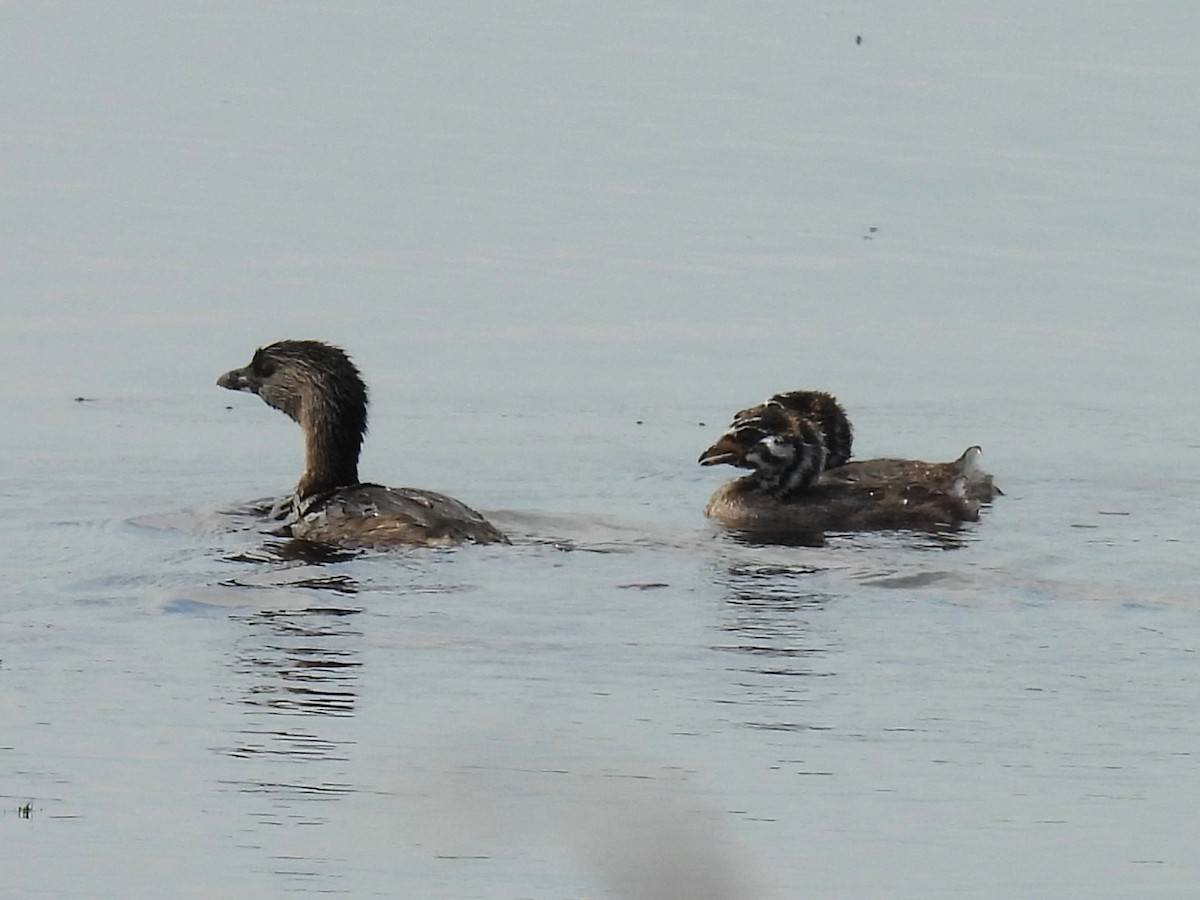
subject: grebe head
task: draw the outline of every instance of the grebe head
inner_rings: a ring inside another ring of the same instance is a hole
[[[701,465],[729,464],[753,470],[750,476],[762,490],[783,498],[814,483],[825,467],[826,451],[823,431],[814,421],[794,414],[779,403],[769,401],[761,406],[742,411],[727,431],[698,459]]]
[[[343,414],[361,412],[361,432],[366,430],[367,393],[359,371],[342,349],[322,342],[305,340],[283,340],[258,349],[247,366],[227,372],[218,379],[217,385],[229,389],[255,393],[269,405],[281,411],[301,425],[308,416],[334,408]]]
[[[826,451],[825,468],[834,468],[845,464],[852,456],[853,429],[844,409],[836,398],[827,392],[803,390],[776,393],[763,406],[777,405],[796,418],[807,419],[820,426]]]
[[[219,387],[258,394],[264,402],[286,414],[303,428],[306,439],[306,471],[296,488],[301,498],[325,491],[357,483],[357,462],[367,425],[367,391],[357,367],[340,348],[322,342],[305,340],[284,340],[258,349],[247,366],[224,373],[217,381]]]
[[[739,412],[730,426],[715,443],[702,453],[698,461],[701,466],[728,464],[743,468],[758,468],[761,464],[758,460],[775,456],[763,442],[771,441],[771,448],[776,448],[787,441],[795,431],[795,422],[780,405],[768,403]]]

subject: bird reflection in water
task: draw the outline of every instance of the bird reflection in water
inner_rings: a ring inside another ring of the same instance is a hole
[[[266,609],[238,618],[248,629],[238,642],[232,663],[239,679],[249,681],[236,701],[243,709],[245,726],[231,734],[232,744],[217,751],[238,759],[268,761],[285,759],[307,764],[285,783],[245,773],[229,782],[232,788],[244,793],[271,795],[274,799],[270,809],[259,814],[271,821],[308,821],[313,814],[307,807],[292,807],[290,801],[337,798],[355,792],[345,772],[355,742],[341,737],[342,730],[335,722],[355,715],[362,632],[354,624],[360,609],[327,601],[289,608]],[[287,599],[294,600],[308,592],[287,591]],[[278,771],[273,762],[263,773]]]
[[[804,579],[820,571],[803,566],[795,567],[744,565],[731,567],[725,573],[729,594],[726,599],[721,627],[731,640],[713,648],[747,655],[749,659],[743,660],[744,671],[767,675],[813,675],[811,659],[825,653],[830,648],[816,641],[806,614],[820,611],[829,599],[826,595],[803,583]]]
[[[722,701],[747,716],[740,724],[755,728],[793,731],[826,729],[826,725],[799,720],[798,708],[813,687],[812,678],[832,675],[821,663],[834,648],[812,620],[829,603],[829,597],[810,582],[821,570],[805,566],[740,564],[724,567],[720,577],[728,589],[719,626],[726,639],[711,648],[727,655],[726,671],[731,675],[730,694]]]
[[[281,713],[338,716],[353,715],[355,706],[357,669],[361,666],[356,645],[363,634],[349,624],[359,609],[326,606],[292,610],[264,610],[243,618],[253,635],[244,641],[236,664],[238,671],[250,677],[252,682],[243,701],[249,705]]]

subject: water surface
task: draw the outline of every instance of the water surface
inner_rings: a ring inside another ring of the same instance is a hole
[[[611,4],[588,13],[549,3],[502,11],[465,1],[422,10],[366,1],[331,5],[31,3],[4,11],[3,297],[0,652],[0,859],[14,896],[415,896],[435,898],[1192,897],[1200,603],[1195,558],[1200,338],[1195,327],[1198,45],[1190,5],[1135,3],[1104,11],[992,5]],[[856,421],[858,454],[952,459],[977,442],[1007,495],[959,535],[835,537],[823,548],[758,547],[719,532],[699,512],[726,473],[693,464],[736,409],[799,386],[835,391]],[[215,377],[278,337],[317,337],[346,345],[369,377],[374,399],[364,476],[451,492],[514,532],[515,546],[293,560],[226,510],[288,489],[301,469],[298,430],[255,398],[219,391]]]

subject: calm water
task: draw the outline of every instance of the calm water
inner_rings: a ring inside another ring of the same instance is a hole
[[[1191,4],[1136,2],[1108,10],[989,4],[609,4],[590,12],[544,2],[506,10],[468,1],[424,9],[368,3],[25,4],[0,11],[4,220],[0,227],[0,500],[0,866],[11,897],[287,896],[308,893],[443,898],[1195,897],[1200,875],[1193,832],[1200,795],[1200,589],[1197,585],[1200,335],[1196,325],[1200,48]],[[747,546],[719,532],[699,512],[726,473],[693,463],[737,408],[798,386],[836,391],[857,425],[857,453],[952,458],[976,442],[1008,495],[954,540],[895,535],[835,539],[820,549]],[[299,431],[255,398],[217,390],[215,377],[278,337],[318,337],[346,345],[369,377],[375,402],[362,473],[373,480],[445,490],[488,512],[517,538],[515,546],[286,560],[227,509],[289,489],[301,469]]]

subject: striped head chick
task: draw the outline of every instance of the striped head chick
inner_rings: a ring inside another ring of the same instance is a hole
[[[832,469],[846,464],[852,455],[853,429],[845,410],[833,395],[819,391],[798,390],[778,393],[759,406],[739,412],[735,418],[742,418],[756,413],[769,405],[778,405],[792,415],[818,423],[823,433],[826,453],[824,469]]]
[[[779,403],[770,401],[759,406],[740,412],[726,432],[699,457],[700,465],[728,464],[752,470],[749,478],[763,491],[779,499],[784,499],[811,486],[824,470],[826,461],[826,443],[824,433],[817,422],[794,413]]]

